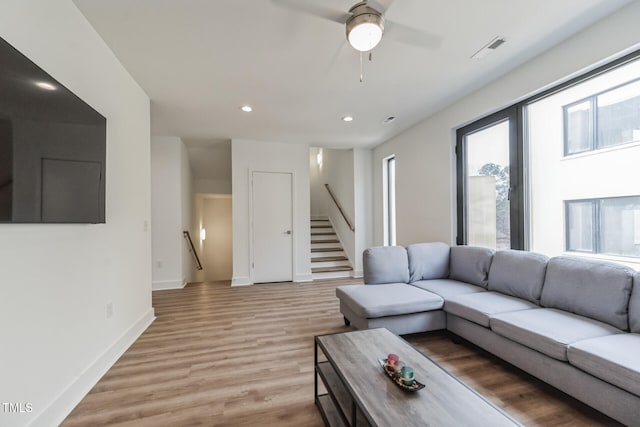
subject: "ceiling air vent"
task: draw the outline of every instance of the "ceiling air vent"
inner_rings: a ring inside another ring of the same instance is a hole
[[[479,60],[485,57],[502,45],[506,41],[504,37],[497,36],[471,56],[471,59],[475,59]]]

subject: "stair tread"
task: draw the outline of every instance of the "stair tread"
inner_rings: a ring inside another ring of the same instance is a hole
[[[312,239],[311,244],[318,243],[340,243],[340,241],[336,239],[332,239],[328,240],[324,239],[326,240],[313,240]]]
[[[347,271],[351,271],[353,267],[349,266],[336,266],[334,267],[324,267],[312,268],[312,273],[333,272]]]
[[[311,232],[311,236],[331,235],[336,235],[336,233],[334,232]]]
[[[333,227],[329,224],[325,225],[311,225],[311,228],[331,228]]]
[[[335,247],[331,247],[329,248],[312,248],[311,251],[312,253],[319,252],[338,252],[343,251],[343,248]]]
[[[348,261],[348,258],[344,256],[327,256],[325,257],[316,257],[311,259],[311,262],[321,262],[340,261]]]

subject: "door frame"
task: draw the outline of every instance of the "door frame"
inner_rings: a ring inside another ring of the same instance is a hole
[[[253,198],[254,194],[253,187],[253,177],[254,173],[272,173],[289,174],[291,177],[291,214],[292,222],[291,226],[292,236],[292,252],[291,256],[292,266],[291,276],[293,282],[296,276],[295,274],[297,262],[297,233],[296,220],[297,216],[296,203],[296,174],[294,170],[270,169],[255,169],[249,168],[248,172],[249,186],[249,263],[249,280],[250,284],[255,284],[254,277],[254,227],[253,204]]]

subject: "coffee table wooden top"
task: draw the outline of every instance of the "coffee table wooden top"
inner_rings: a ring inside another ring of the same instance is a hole
[[[386,329],[376,329],[357,331],[316,337],[318,344],[356,400],[372,425],[389,426],[431,425],[436,426],[513,426],[519,424],[451,374],[422,354],[401,338]],[[377,359],[384,359],[390,353],[396,353],[406,365],[413,367],[416,380],[427,386],[418,392],[405,392],[392,382],[382,370]]]

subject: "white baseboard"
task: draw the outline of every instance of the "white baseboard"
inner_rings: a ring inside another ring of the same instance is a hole
[[[363,270],[355,270],[352,275],[352,277],[357,278],[362,278],[363,276]]]
[[[150,308],[147,312],[110,346],[46,408],[28,425],[32,427],[47,427],[60,425],[63,421],[102,377],[147,328],[155,320],[154,309]]]
[[[235,277],[232,279],[231,286],[243,286],[252,285],[252,284],[249,279],[249,277]]]
[[[152,282],[152,291],[162,290],[175,289],[182,289],[186,284],[186,282],[179,280],[173,280],[169,281],[156,281]]]
[[[313,277],[312,274],[296,274],[294,277],[293,281],[296,282],[308,282],[313,281]]]

